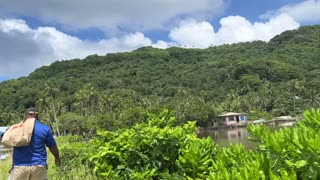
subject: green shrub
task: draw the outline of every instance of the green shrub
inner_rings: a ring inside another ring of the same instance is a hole
[[[249,180],[308,179],[320,179],[320,136],[319,132],[320,110],[309,110],[304,113],[304,120],[299,122],[293,127],[270,131],[265,125],[249,125],[248,130],[251,135],[251,139],[257,143],[256,149],[246,149],[242,144],[231,145],[227,147],[221,147],[217,145],[209,138],[200,139],[196,137],[196,132],[195,122],[189,122],[182,126],[173,126],[175,119],[171,116],[169,111],[165,110],[159,114],[150,114],[148,123],[137,124],[129,129],[124,129],[113,132],[107,131],[99,131],[95,138],[88,143],[76,136],[61,138],[64,143],[61,148],[62,154],[71,171],[81,164],[90,169],[90,176],[99,179],[196,179],[227,180]],[[64,169],[66,174],[68,169]]]
[[[190,140],[196,139],[195,129],[195,122],[190,122],[182,127],[173,127],[175,118],[168,116],[171,113],[167,110],[165,110],[158,115],[150,114],[148,123],[137,124],[130,129],[125,129],[114,132],[110,132],[106,131],[102,132],[98,132],[98,136],[94,141],[99,148],[98,153],[93,155],[91,159],[94,166],[94,172],[98,174],[101,177],[109,178],[115,175],[120,175],[121,177],[139,179],[159,178],[163,175],[168,173],[170,174],[175,173],[179,170],[176,165],[176,161],[179,155],[181,147],[184,147],[186,143]]]

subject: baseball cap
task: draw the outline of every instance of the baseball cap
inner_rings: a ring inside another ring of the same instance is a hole
[[[37,108],[31,107],[29,108],[25,111],[25,115],[30,114],[30,115],[39,114],[39,112]]]

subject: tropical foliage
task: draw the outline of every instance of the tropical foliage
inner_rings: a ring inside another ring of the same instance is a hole
[[[256,141],[257,147],[253,149],[247,149],[241,144],[230,145],[229,147],[221,147],[209,138],[198,139],[195,132],[195,122],[190,122],[182,126],[173,126],[175,119],[167,109],[157,115],[149,114],[148,123],[140,123],[128,129],[119,130],[115,132],[107,131],[99,131],[96,137],[89,142],[81,140],[78,136],[64,137],[61,150],[66,164],[59,170],[66,174],[80,164],[87,167],[90,171],[89,175],[98,179],[190,179],[235,180],[242,179],[263,180],[268,179],[272,180],[285,179],[320,179],[320,173],[320,146],[319,142],[320,136],[318,132],[320,127],[320,110],[311,109],[304,113],[304,119],[295,126],[272,131],[263,125],[252,125],[247,128],[252,136],[252,140]]]
[[[225,111],[236,111],[249,113],[249,118],[254,119],[262,118],[271,120],[274,116],[289,115],[295,116],[301,114],[306,108],[317,108],[320,104],[320,45],[320,26],[301,27],[297,30],[287,31],[275,37],[269,43],[258,41],[213,47],[205,49],[186,49],[174,47],[166,49],[158,49],[150,47],[141,48],[132,52],[109,54],[105,56],[91,55],[83,59],[66,60],[57,61],[50,65],[39,68],[28,76],[0,83],[0,125],[13,124],[27,107],[36,106],[41,110],[41,119],[50,125],[56,135],[63,133],[78,133],[94,131],[100,128],[111,130],[126,127],[130,127],[137,123],[146,121],[146,111],[153,112],[158,112],[164,107],[175,111],[176,124],[183,124],[190,120],[195,120],[199,126],[210,126],[219,114]],[[75,125],[79,125],[79,129],[75,129]]]

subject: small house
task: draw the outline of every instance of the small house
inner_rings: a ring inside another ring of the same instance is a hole
[[[220,123],[226,125],[232,125],[240,123],[243,124],[247,123],[248,119],[248,115],[245,113],[227,112],[229,113],[225,113],[218,116],[220,120]]]

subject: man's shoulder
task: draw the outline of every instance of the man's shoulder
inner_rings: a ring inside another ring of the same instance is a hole
[[[43,123],[38,120],[35,121],[35,126],[38,128],[45,130],[50,130],[50,129],[47,125]]]

